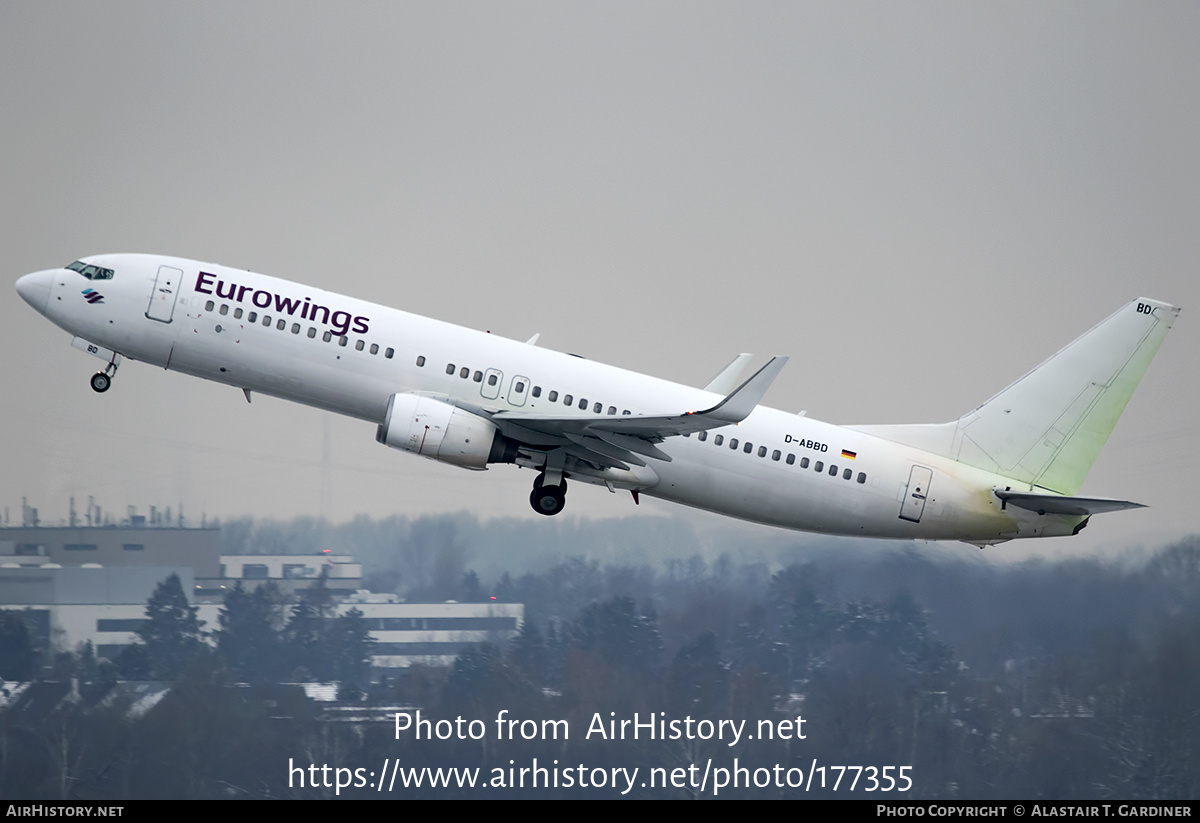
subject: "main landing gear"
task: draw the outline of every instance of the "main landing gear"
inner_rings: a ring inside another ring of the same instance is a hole
[[[96,373],[90,379],[91,388],[98,393],[106,392],[110,388],[112,380],[116,373],[117,367],[114,363],[109,363],[104,370]]]
[[[530,497],[530,503],[535,512],[548,516],[556,515],[562,511],[565,505],[566,481],[559,472],[559,484],[551,485],[544,485],[547,473],[543,472],[536,477]]]

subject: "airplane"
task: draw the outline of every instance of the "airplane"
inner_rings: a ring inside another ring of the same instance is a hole
[[[743,381],[750,354],[739,354],[704,387],[696,388],[539,347],[537,334],[524,343],[277,278],[186,259],[140,254],[109,254],[22,276],[15,289],[33,308],[73,336],[72,345],[106,362],[90,381],[95,392],[106,392],[125,358],[240,388],[249,402],[257,392],[369,421],[381,444],[474,471],[506,463],[536,471],[529,503],[542,516],[564,511],[568,479],[667,500],[745,520],[801,531],[892,539],[958,540],[982,547],[1012,539],[1076,535],[1094,514],[1142,506],[1130,501],[1078,495],[1079,489],[1180,309],[1152,299],[1138,297],[1008,387],[957,420],[936,424],[839,426],[759,405],[788,358],[774,357]]]

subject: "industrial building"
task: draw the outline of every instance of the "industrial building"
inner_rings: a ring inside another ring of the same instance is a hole
[[[362,567],[352,556],[327,552],[316,555],[221,555],[219,527],[166,527],[143,521],[115,526],[25,526],[0,529],[0,609],[21,611],[29,629],[51,650],[71,650],[91,641],[98,656],[114,659],[123,647],[138,642],[137,630],[145,618],[146,603],[160,582],[177,573],[206,630],[215,629],[225,591],[240,584],[248,590],[272,580],[289,597],[321,580],[333,599],[336,615],[356,608],[364,614],[374,642],[373,666],[380,671],[416,664],[448,665],[466,645],[485,641],[502,642],[519,631],[523,618],[523,605],[494,603],[403,603],[395,594],[373,594],[362,589]]]

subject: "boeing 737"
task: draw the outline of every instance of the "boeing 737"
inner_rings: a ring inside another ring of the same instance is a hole
[[[125,357],[240,388],[248,401],[258,392],[375,423],[380,444],[472,470],[504,462],[537,471],[529,501],[539,515],[562,512],[569,480],[643,494],[751,521],[797,530],[884,538],[958,540],[981,546],[1016,538],[1076,535],[1096,513],[1140,507],[1131,501],[1077,495],[1078,491],[1180,309],[1145,297],[1132,301],[1007,388],[957,420],[939,424],[840,426],[758,405],[787,360],[775,356],[743,382],[740,378],[751,355],[741,354],[700,389],[538,347],[536,335],[523,343],[265,275],[183,259],[139,254],[110,254],[22,276],[15,289],[30,306],[73,336],[73,345],[106,362],[90,381],[95,392],[106,392]]]

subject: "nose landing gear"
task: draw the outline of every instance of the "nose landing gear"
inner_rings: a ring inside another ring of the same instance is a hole
[[[112,379],[115,375],[117,368],[116,364],[111,362],[101,371],[96,373],[90,379],[91,388],[98,393],[106,392],[111,386]]]

